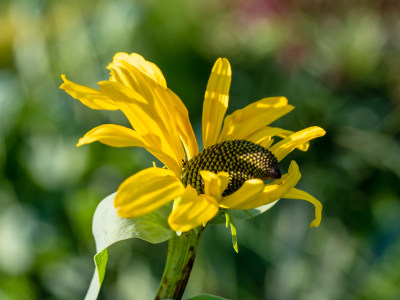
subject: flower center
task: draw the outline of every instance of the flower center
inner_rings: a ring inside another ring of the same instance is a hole
[[[252,142],[244,140],[231,140],[215,144],[203,150],[191,159],[183,164],[182,171],[182,181],[185,187],[189,184],[196,189],[199,194],[204,194],[204,182],[199,172],[202,170],[207,170],[216,173],[223,171],[229,173],[229,183],[227,189],[223,192],[223,196],[230,195],[241,187],[246,180],[257,178],[262,180],[271,179],[279,179],[281,174],[278,162],[276,158],[270,151],[263,147]]]

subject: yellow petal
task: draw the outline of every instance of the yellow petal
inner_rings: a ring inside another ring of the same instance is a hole
[[[237,209],[241,209],[240,207],[252,202],[262,193],[264,186],[263,181],[258,179],[251,179],[246,181],[245,181],[243,185],[236,191],[230,195],[223,198],[220,204],[220,206],[224,208]]]
[[[198,195],[196,189],[188,185],[185,190],[181,197],[176,200],[173,210],[170,215],[168,221],[171,228],[175,231],[179,231],[183,232],[191,230],[193,228],[208,222],[210,220],[216,215],[219,209],[218,202],[212,197],[204,194]]]
[[[225,58],[219,58],[214,65],[208,82],[203,105],[202,125],[203,145],[206,148],[216,143],[220,134],[222,122],[228,105],[229,97],[229,92],[231,81],[231,67],[229,61]]]
[[[294,107],[290,105],[285,97],[272,97],[270,98],[265,98],[251,104],[242,109],[236,111],[225,118],[221,135],[218,141],[223,141],[233,139],[243,139],[276,120],[277,119],[291,111]]]
[[[111,98],[97,90],[84,86],[74,83],[68,80],[63,73],[61,76],[64,82],[59,88],[66,91],[70,95],[74,98],[79,100],[85,105],[93,109],[115,110],[120,109]]]
[[[85,134],[85,136],[80,139],[77,146],[80,146],[97,141],[113,147],[141,147],[145,148],[142,138],[138,134],[138,133],[131,129],[126,127],[112,124],[105,124],[94,128]]]
[[[269,150],[274,154],[276,158],[280,161],[295,148],[315,138],[323,136],[326,132],[320,127],[314,126],[315,127],[310,127],[303,130],[297,132],[289,136],[288,137],[272,146]]]
[[[125,53],[119,53],[114,57],[114,61],[107,67],[111,70],[112,77],[111,80],[122,84],[130,88],[142,96],[146,103],[152,107],[157,113],[152,115],[156,119],[166,125],[169,140],[175,140],[175,145],[180,149],[175,149],[175,151],[183,153],[181,141],[187,154],[187,160],[198,153],[198,148],[195,136],[189,120],[187,109],[177,95],[167,88],[164,76],[155,64],[144,60],[144,58],[137,54],[128,55]]]
[[[100,82],[99,84],[101,91],[113,98],[129,120],[133,128],[145,138],[146,138],[150,132],[154,138],[156,135],[158,144],[155,143],[154,140],[145,140],[153,148],[159,147],[159,150],[170,157],[174,157],[174,165],[167,165],[168,168],[176,170],[180,169],[182,161],[185,157],[180,138],[177,132],[177,128],[167,127],[171,124],[166,123],[161,119],[155,106],[151,105],[138,93],[134,90],[120,83],[114,82]]]
[[[277,136],[284,138],[288,136],[293,133],[295,132],[276,127],[271,127],[267,126],[269,127],[264,127],[254,132],[250,135],[246,137],[246,140],[248,140],[258,144],[262,142],[266,137],[270,137]]]
[[[269,148],[266,146],[270,143],[271,137],[277,136],[282,138],[286,138],[294,133],[293,131],[287,130],[281,128],[275,127],[271,127],[267,126],[267,127],[262,128],[250,135],[246,137],[245,138],[245,139],[261,145],[267,148]],[[305,142],[307,143],[297,145],[297,148],[302,151],[307,151],[309,146],[309,142]]]
[[[175,158],[170,156],[161,150],[161,145],[157,137],[150,133],[143,135],[129,128],[112,124],[105,124],[94,128],[85,134],[85,136],[80,139],[77,145],[77,147],[97,141],[113,147],[140,147],[147,150],[167,166],[170,166],[173,171],[178,175],[180,174],[181,170],[180,166],[176,166]]]
[[[292,199],[296,199],[305,200],[313,204],[315,208],[315,219],[311,222],[310,227],[317,227],[320,225],[322,213],[322,204],[315,198],[306,192],[295,188],[293,188],[284,195],[283,194],[282,198]]]
[[[110,68],[113,66],[121,66],[126,62],[133,66],[150,78],[165,88],[167,87],[166,81],[161,71],[154,63],[147,61],[140,55],[135,53],[129,54],[120,52],[114,55],[113,62],[107,67]]]
[[[103,81],[99,82],[100,90],[114,100],[120,107],[132,125],[133,128],[140,133],[151,132],[158,136],[166,134],[167,130],[165,125],[158,117],[157,111],[154,106],[149,103],[148,100],[135,90],[117,82]]]
[[[169,122],[171,130],[174,130],[174,133],[169,133],[174,135],[173,138],[178,140],[177,144],[180,148],[183,143],[183,145],[187,156],[185,160],[189,160],[199,152],[197,141],[195,136],[190,122],[188,113],[187,109],[178,96],[169,89],[164,89],[159,92],[160,98],[163,102],[163,106],[166,110],[168,114],[168,121],[164,119],[165,122]]]
[[[175,116],[177,121],[177,125],[179,130],[179,134],[187,156],[187,160],[189,160],[199,152],[199,150],[196,138],[190,122],[188,113],[187,109],[178,96],[173,93],[172,91],[168,90],[169,94],[168,100],[172,103],[174,103],[175,109]]]
[[[163,139],[167,139],[174,153],[178,153],[182,160],[185,158],[182,143],[186,151],[188,160],[198,152],[198,148],[194,133],[189,120],[187,110],[179,98],[171,91],[148,76],[135,66],[126,61],[120,60],[118,64],[114,64],[109,65],[113,79],[116,83],[121,84],[129,90],[134,91],[137,95],[130,93],[132,98],[140,102],[144,105],[148,106],[147,110],[152,111],[149,115],[156,122],[163,125],[161,128],[161,133],[156,133]],[[135,129],[142,132],[143,131],[133,124],[138,121],[133,117],[127,106],[121,104],[121,109],[125,114],[129,114],[132,125]]]
[[[296,185],[301,178],[301,174],[299,170],[298,166],[295,161],[292,161],[289,167],[288,174],[283,175],[281,179],[276,180],[270,184],[265,185],[261,193],[257,195],[257,197],[252,198],[248,201],[243,201],[238,203],[232,208],[245,210],[254,208],[271,203],[279,199]]]
[[[152,167],[141,171],[130,177],[123,182],[118,189],[117,193],[114,200],[114,207],[116,208],[118,215],[124,218],[129,218],[138,217],[153,211],[177,197],[183,194],[185,190],[181,182],[171,170]]]
[[[212,172],[205,170],[201,170],[200,174],[204,181],[205,187],[204,186],[205,194],[211,196],[218,201],[222,198],[222,193],[224,192],[228,185],[229,181],[229,174],[226,172],[219,172],[216,174]]]

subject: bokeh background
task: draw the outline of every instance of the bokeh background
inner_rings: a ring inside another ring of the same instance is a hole
[[[56,1],[46,0],[0,0],[0,299],[83,299],[93,273],[95,246],[91,231],[91,221],[96,205],[130,175],[152,165],[152,157],[140,149],[116,149],[97,143],[79,148],[75,147],[76,141],[88,130],[103,123],[128,124],[122,113],[91,110],[58,89],[62,72],[75,82],[95,87],[97,82],[108,78],[106,67],[116,52],[138,52],[161,68],[171,89],[179,95],[188,108],[193,126],[200,141],[202,101],[210,70],[217,57],[227,57],[232,64],[233,74],[228,113],[266,96],[286,96],[297,109],[274,124],[294,131],[317,124],[327,130],[327,135],[312,142],[309,152],[293,152],[290,157],[298,162],[303,175],[299,187],[318,197],[324,205],[322,225],[316,229],[307,228],[313,217],[313,207],[303,201],[283,200],[267,213],[250,221],[238,222],[239,255],[234,252],[230,239],[230,231],[222,226],[210,226],[204,235],[185,298],[203,292],[235,299],[400,299],[400,134],[400,6],[398,1],[258,0],[115,0]],[[164,268],[167,244],[152,245],[139,240],[129,240],[114,245],[109,249],[110,258],[100,299],[153,299]],[[290,158],[281,167],[287,169]]]

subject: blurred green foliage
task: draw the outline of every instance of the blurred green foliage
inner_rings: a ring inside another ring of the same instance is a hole
[[[234,299],[399,299],[400,295],[400,140],[400,77],[400,6],[398,1],[329,1],[227,0],[101,1],[1,0],[0,8],[0,299],[83,299],[93,272],[94,241],[91,232],[91,219],[98,202],[114,191],[125,178],[141,169],[151,166],[152,156],[139,149],[119,149],[97,144],[76,148],[75,144],[86,131],[102,123],[128,124],[121,113],[90,110],[58,89],[62,72],[75,82],[95,87],[96,82],[108,78],[106,66],[116,52],[136,52],[160,66],[171,89],[179,95],[188,108],[196,134],[200,138],[202,101],[210,69],[218,56],[226,57],[232,62],[233,72],[229,113],[265,96],[287,96],[297,109],[276,123],[284,128],[296,130],[316,124],[327,130],[327,136],[312,142],[309,152],[290,155],[299,163],[303,176],[299,186],[317,197],[324,205],[322,225],[317,229],[307,229],[314,213],[312,207],[299,201],[283,200],[266,214],[247,222],[238,222],[239,255],[233,251],[229,231],[222,226],[210,226],[205,233],[186,293],[186,298],[202,292]],[[163,270],[167,244],[153,245],[137,240],[121,242],[112,247],[101,299],[151,299],[155,293]],[[289,160],[282,167],[287,168]]]

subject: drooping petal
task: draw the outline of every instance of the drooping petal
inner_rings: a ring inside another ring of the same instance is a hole
[[[185,106],[177,95],[167,88],[164,76],[156,65],[146,60],[141,56],[135,53],[128,55],[125,53],[120,53],[115,56],[113,62],[107,67],[111,70],[112,80],[122,83],[135,90],[145,98],[151,105],[155,106],[159,114],[157,115],[166,125],[170,130],[169,134],[179,141],[177,143],[180,147],[179,136],[186,150],[188,160],[198,152],[198,148],[194,133],[190,123],[187,110]]]
[[[219,139],[220,142],[232,139],[243,139],[276,120],[291,111],[294,107],[288,104],[288,100],[284,97],[271,97],[269,98],[265,98],[248,105],[244,108],[236,111],[225,118],[221,135]]]
[[[135,131],[129,128],[123,126],[111,124],[105,124],[94,128],[85,134],[78,142],[77,146],[80,146],[97,141],[113,147],[141,147],[145,148],[147,146],[143,142],[142,137]]]
[[[198,153],[198,148],[194,133],[189,120],[187,109],[177,95],[167,88],[164,77],[159,69],[152,63],[144,60],[141,56],[133,54],[129,55],[120,53],[108,67],[111,71],[112,76],[111,80],[124,85],[138,94],[146,101],[142,102],[148,105],[155,113],[150,115],[159,123],[164,124],[165,130],[163,132],[163,137],[172,142],[171,147],[175,153],[179,153],[180,156],[184,156],[182,145],[184,146],[188,159]],[[131,124],[136,130],[140,130]]]
[[[180,170],[182,161],[185,157],[179,137],[177,139],[169,134],[170,129],[157,117],[158,113],[154,106],[149,105],[141,95],[126,86],[116,82],[100,82],[99,84],[102,91],[114,99],[132,124],[133,128],[145,138],[149,136],[151,137],[157,137],[157,143],[153,140],[145,140],[153,149],[159,147],[159,151],[163,152],[168,156],[174,158],[174,165],[168,165],[166,164],[169,169]],[[153,134],[151,136],[147,134],[149,133]]]
[[[292,161],[289,167],[288,173],[282,176],[282,178],[264,186],[262,192],[255,196],[257,197],[250,198],[246,200],[237,202],[234,206],[229,207],[235,209],[240,209],[245,210],[259,207],[273,202],[279,199],[296,185],[301,178],[301,174],[299,170],[298,166],[295,161]]]
[[[313,126],[302,130],[292,134],[286,138],[272,146],[269,150],[274,154],[276,158],[280,161],[288,155],[292,151],[297,147],[315,138],[323,136],[326,132],[321,127]]]
[[[183,232],[188,231],[195,227],[206,223],[216,215],[219,209],[218,202],[213,197],[203,194],[198,195],[197,191],[189,184],[182,195],[175,201],[173,210],[170,215],[168,221],[171,228],[175,231],[179,231]]]
[[[157,109],[148,103],[148,100],[135,90],[117,82],[103,81],[99,82],[100,90],[105,94],[110,96],[117,103],[118,103],[124,113],[132,125],[133,128],[140,133],[151,132],[158,136],[165,135],[167,130],[166,126],[157,116]]]
[[[168,89],[161,89],[159,94],[161,99],[163,100],[163,105],[167,108],[170,121],[170,128],[175,128],[176,132],[174,133],[177,134],[174,138],[179,137],[180,141],[178,143],[179,147],[182,143],[186,153],[186,160],[189,160],[199,152],[197,141],[192,127],[190,122],[188,113],[187,109],[178,96],[172,91]]]
[[[267,148],[270,143],[271,137],[277,136],[284,139],[296,132],[276,127],[271,127],[267,126],[267,127],[262,128],[250,135],[246,137],[245,138],[245,139],[261,145]],[[307,151],[309,147],[309,143],[307,141],[306,143],[297,145],[297,148],[302,151]]]
[[[322,213],[322,205],[316,198],[304,191],[294,188],[293,188],[281,197],[283,198],[292,199],[296,199],[305,200],[313,204],[315,208],[315,219],[311,222],[310,227],[317,227],[320,225]]]
[[[175,198],[183,194],[185,190],[179,178],[175,176],[174,172],[170,170],[152,167],[141,171],[130,177],[123,182],[118,189],[117,193],[114,200],[114,206],[116,209],[119,216],[126,218],[138,217],[155,210],[165,204],[171,201]]]
[[[79,141],[77,147],[97,141],[113,147],[140,147],[145,149],[155,156],[158,159],[167,166],[170,166],[177,176],[181,173],[181,168],[176,163],[175,158],[162,151],[160,139],[151,133],[146,133],[144,136],[129,128],[122,126],[111,124],[105,124],[94,128],[85,134]]]
[[[129,54],[120,52],[114,55],[113,62],[107,67],[110,68],[113,66],[120,66],[126,62],[133,66],[150,78],[165,88],[167,87],[166,81],[160,69],[153,63],[146,60],[140,55],[136,53]]]
[[[229,183],[229,174],[226,172],[219,172],[216,174],[212,172],[205,170],[201,170],[200,174],[204,181],[205,186],[204,187],[205,194],[211,196],[218,201],[222,198],[222,194],[225,190],[227,187]]]
[[[190,122],[188,113],[187,109],[178,96],[174,94],[171,90],[168,90],[168,95],[167,99],[172,103],[174,103],[175,108],[176,112],[175,117],[176,117],[180,138],[185,149],[187,157],[186,159],[189,160],[199,152],[199,147],[192,127]]]
[[[231,75],[232,75],[230,63],[226,58],[219,58],[214,65],[208,82],[203,105],[202,125],[203,145],[206,148],[216,143],[220,134],[222,122],[228,105],[229,97],[229,92],[231,81]]]
[[[61,75],[64,83],[60,85],[60,89],[64,90],[70,95],[74,98],[79,100],[85,105],[93,109],[114,110],[120,109],[116,104],[111,98],[97,90],[81,85],[72,82],[68,80],[64,74]]]
[[[251,179],[246,181],[245,181],[243,185],[236,191],[230,195],[224,197],[220,203],[220,206],[224,208],[238,209],[238,208],[247,203],[251,203],[255,199],[259,197],[263,190],[264,186],[263,181],[258,179]]]

